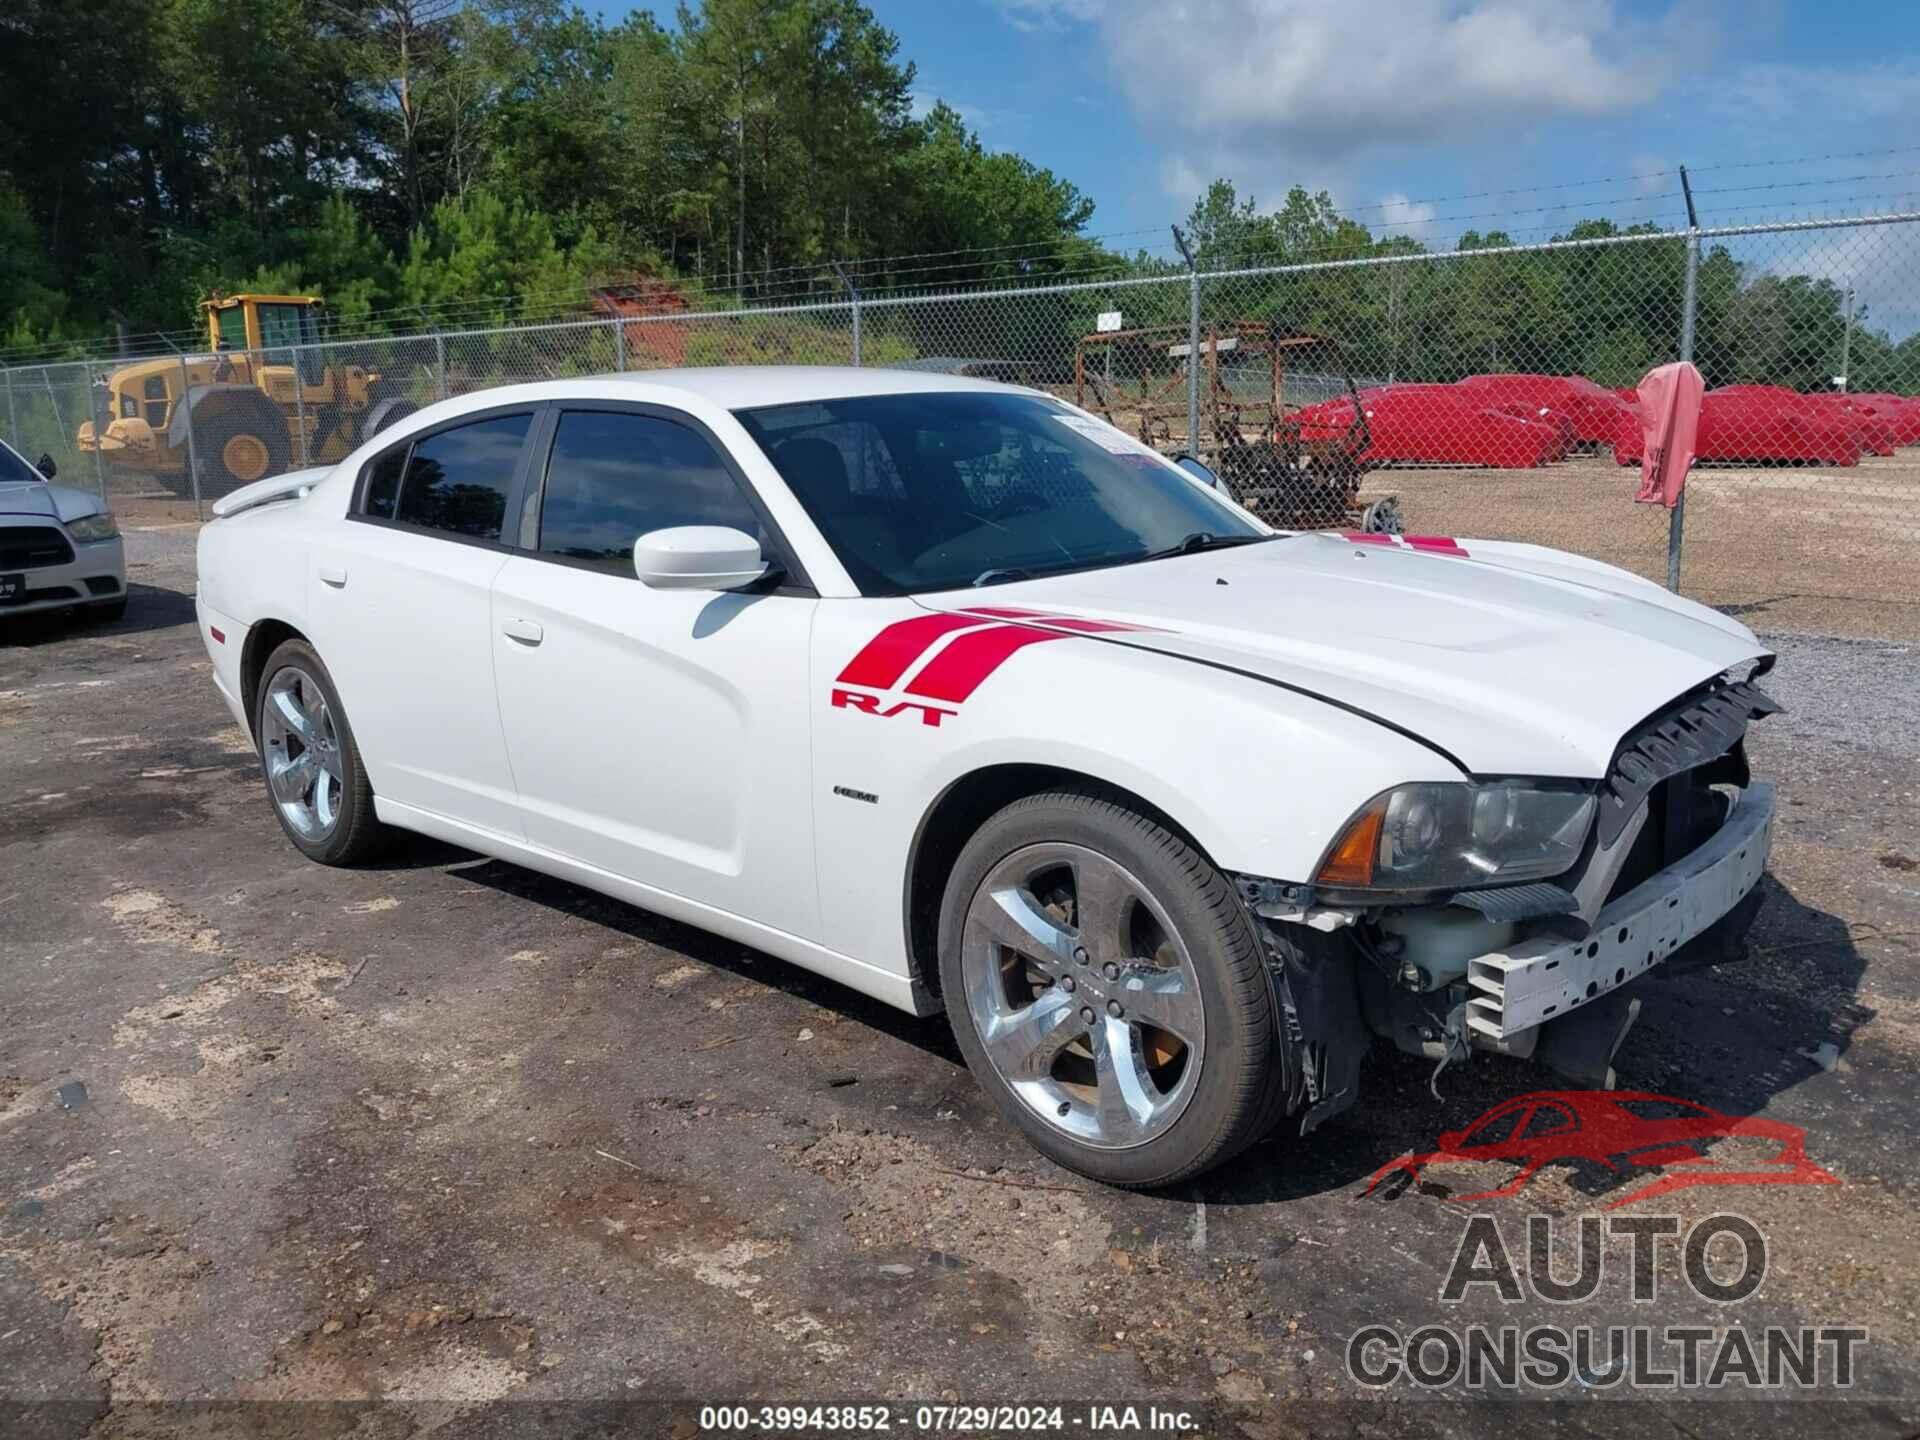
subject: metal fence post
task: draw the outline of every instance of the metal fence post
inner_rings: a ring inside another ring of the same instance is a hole
[[[1187,450],[1197,459],[1203,459],[1199,438],[1199,391],[1201,312],[1201,279],[1192,253],[1182,232],[1176,225],[1172,230],[1174,242],[1188,268],[1190,288],[1187,387],[1188,413]]]
[[[1697,286],[1699,251],[1699,227],[1686,171],[1683,165],[1679,171],[1688,212],[1689,228],[1686,240],[1684,286],[1678,359],[1685,363],[1693,360],[1697,306]],[[1686,494],[1684,483],[1670,513],[1667,564],[1667,583],[1669,590],[1678,593],[1680,585]]]
[[[193,415],[188,403],[191,378],[186,359],[183,355],[179,361],[182,382],[177,403],[182,408],[181,413],[184,418],[184,427],[187,444],[187,471],[190,483],[190,491],[197,516],[204,517],[201,501],[201,482]]]
[[[436,358],[437,399],[445,399],[448,394],[445,343],[444,336],[436,333],[434,339]]]
[[[85,394],[88,416],[93,425],[94,434],[93,457],[97,492],[104,502],[105,496],[104,469],[102,458],[102,441],[104,437],[103,409],[95,404],[95,377],[93,365],[89,360],[86,364]]]
[[[310,456],[304,402],[304,376],[301,361],[301,347],[296,346],[291,349],[293,388],[296,412],[296,433],[298,440],[299,469],[310,464]]]
[[[860,368],[863,364],[863,348],[862,319],[859,289],[838,260],[830,262],[831,267],[849,294],[850,301],[852,365]]]
[[[20,438],[15,403],[12,368],[5,370],[8,424],[8,442],[17,448],[20,442]]]
[[[624,372],[627,367],[627,360],[624,322],[619,317],[611,321],[615,367],[617,372]]]

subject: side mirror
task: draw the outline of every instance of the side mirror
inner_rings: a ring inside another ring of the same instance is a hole
[[[52,480],[57,473],[57,466],[52,456],[48,453],[43,453],[36,462],[36,468],[46,480]]]
[[[772,568],[763,557],[759,541],[741,530],[720,526],[682,526],[643,533],[634,544],[634,569],[639,580],[654,589],[730,591],[740,589],[764,578]]]
[[[1219,481],[1214,471],[1191,455],[1183,453],[1175,457],[1174,463],[1189,474],[1210,488],[1219,489]]]

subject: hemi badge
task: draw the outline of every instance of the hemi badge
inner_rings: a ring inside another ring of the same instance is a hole
[[[224,644],[226,638],[223,632],[219,628],[209,626],[209,632],[212,638],[215,642]]]

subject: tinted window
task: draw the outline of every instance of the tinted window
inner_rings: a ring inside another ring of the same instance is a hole
[[[0,483],[36,483],[44,479],[41,473],[8,446],[0,444]]]
[[[406,465],[394,518],[402,522],[461,536],[498,540],[508,494],[521,446],[532,419],[530,414],[495,417],[434,434],[415,442]]]
[[[369,515],[387,519],[393,518],[400,480],[410,448],[404,445],[377,458],[370,467],[365,492],[364,511]]]
[[[1137,561],[1206,536],[1233,542],[1261,539],[1265,534],[1117,430],[1040,396],[988,391],[953,391],[845,398],[738,412],[738,417],[779,470],[865,593],[909,593]]]
[[[684,525],[730,526],[766,541],[760,521],[710,443],[697,432],[669,421],[633,413],[567,412],[558,421],[549,461],[541,512],[539,551],[590,563],[595,568],[631,577],[633,545],[639,534]]]

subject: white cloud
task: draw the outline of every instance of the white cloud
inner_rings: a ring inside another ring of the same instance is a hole
[[[1567,119],[1588,121],[1632,112],[1658,96],[1679,73],[1695,73],[1713,48],[1712,4],[1676,1],[1660,19],[1638,20],[1613,0],[1010,0],[999,0],[1003,15],[1023,27],[1084,27],[1102,52],[1117,87],[1144,128],[1165,140],[1170,158],[1161,170],[1171,195],[1190,199],[1197,187],[1177,182],[1227,173],[1242,185],[1275,189],[1305,175],[1338,176],[1357,153],[1377,144],[1417,144],[1508,136],[1523,145],[1533,124]]]
[[[1404,193],[1389,193],[1381,198],[1375,212],[1377,216],[1376,226],[1392,235],[1420,237],[1428,230],[1437,213],[1436,205],[1430,203],[1410,200]]]
[[[1520,0],[1112,0],[1100,6],[1057,2],[1034,13],[1092,21],[1119,83],[1138,111],[1170,125],[1217,139],[1231,133],[1243,146],[1275,141],[1338,152],[1380,141],[1430,140],[1515,120],[1616,114],[1632,109],[1655,96],[1684,59],[1663,42],[1691,23],[1672,18],[1650,25],[1623,17],[1609,0],[1565,0],[1557,5]]]

